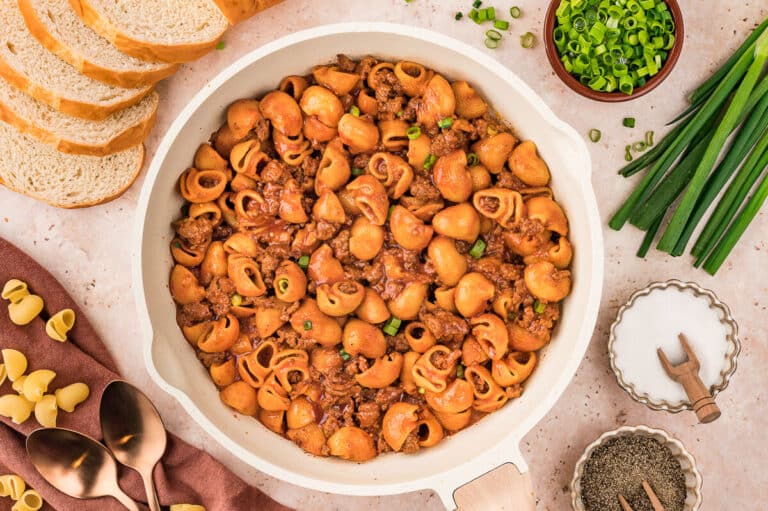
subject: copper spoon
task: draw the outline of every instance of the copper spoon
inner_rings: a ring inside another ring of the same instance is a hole
[[[101,428],[105,443],[120,463],[136,470],[142,477],[151,511],[161,511],[153,479],[153,471],[166,449],[167,438],[165,429],[159,413],[149,399],[136,388],[124,381],[113,381],[106,388],[101,399],[100,416]]]
[[[47,428],[34,431],[27,439],[26,448],[32,462],[39,473],[53,486],[69,496],[80,499],[85,499],[112,496],[130,511],[141,511],[139,506],[119,488],[117,476],[117,463],[106,448],[94,439],[73,431],[57,428]]]

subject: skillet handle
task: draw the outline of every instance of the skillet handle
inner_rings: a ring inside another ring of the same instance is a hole
[[[475,475],[464,471],[457,473],[453,472],[439,481],[434,489],[448,511],[498,511],[502,510],[519,511],[536,511],[536,501],[532,486],[531,477],[525,462],[519,452],[514,455],[503,456],[503,460],[495,462],[491,466],[497,467],[490,470],[481,472]]]

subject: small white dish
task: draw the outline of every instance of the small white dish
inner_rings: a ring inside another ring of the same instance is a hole
[[[674,364],[683,360],[684,354],[677,337],[680,332],[685,334],[701,364],[700,377],[713,396],[726,388],[737,367],[737,358],[741,348],[737,325],[728,308],[712,291],[704,289],[694,283],[671,280],[652,284],[634,293],[620,310],[611,328],[608,346],[610,364],[619,384],[633,399],[654,409],[675,413],[692,408],[682,386],[668,377],[659,361],[656,350],[661,347]]]
[[[685,448],[680,441],[672,437],[664,430],[654,429],[644,425],[637,426],[626,426],[603,434],[596,440],[587,446],[583,454],[576,464],[571,485],[571,503],[574,511],[586,511],[581,495],[581,483],[584,466],[594,450],[612,438],[627,435],[641,435],[653,438],[668,448],[679,462],[684,474],[687,493],[683,511],[698,511],[702,502],[702,478],[696,466],[695,459]]]

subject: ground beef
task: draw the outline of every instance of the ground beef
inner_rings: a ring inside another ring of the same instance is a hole
[[[379,62],[375,58],[370,56],[366,56],[361,59],[357,66],[355,70],[360,76],[362,80],[365,80],[370,72],[370,70]]]
[[[337,54],[337,66],[340,71],[350,73],[355,71],[357,64],[351,59],[347,56],[343,54]]]
[[[439,134],[432,139],[431,148],[431,153],[438,157],[444,156],[456,150],[466,148],[467,144],[467,134],[461,131],[453,129],[450,129]]]
[[[182,306],[177,309],[177,323],[181,326],[191,326],[200,322],[212,319],[213,317],[212,313],[208,305],[204,302],[195,302],[197,303],[187,304]]]
[[[220,364],[227,360],[227,354],[222,352],[218,353],[209,353],[198,351],[197,353],[197,357],[207,369],[212,365],[216,364]]]
[[[403,332],[399,332],[395,337],[387,337],[388,351],[398,351],[396,352],[404,353],[411,350],[410,346]]]
[[[259,141],[264,142],[268,140],[270,136],[270,128],[269,121],[265,119],[259,119],[253,127],[253,131],[256,137]]]
[[[348,375],[352,376],[365,372],[369,367],[369,362],[365,357],[358,355],[346,363],[344,369]]]
[[[353,157],[352,163],[352,167],[355,168],[366,169],[370,160],[371,156],[370,154],[359,154]]]
[[[450,312],[443,310],[438,310],[431,312],[422,311],[419,316],[419,320],[425,324],[425,325],[440,342],[447,345],[452,348],[460,343],[469,332],[469,328],[466,320]]]
[[[405,441],[402,446],[400,452],[407,453],[413,453],[417,452],[420,448],[419,444],[419,440],[417,430],[414,430],[407,436]]]
[[[320,158],[314,157],[306,157],[301,164],[301,168],[305,176],[315,176],[317,172],[320,162]]]
[[[270,160],[265,166],[261,173],[261,179],[266,183],[284,184],[291,176],[291,175],[286,164],[278,160]]]
[[[206,290],[206,299],[211,303],[211,307],[215,316],[220,317],[227,314],[231,306],[231,298],[235,291],[235,286],[229,278],[225,277],[215,277]]]
[[[360,427],[365,428],[374,427],[378,422],[380,415],[380,410],[378,405],[372,402],[363,402],[358,407],[356,417],[358,423]]]
[[[264,250],[259,253],[256,259],[260,264],[262,279],[267,286],[271,286],[274,278],[275,271],[281,261],[280,257],[276,255],[270,250]]]
[[[226,240],[231,237],[234,231],[230,225],[225,223],[217,225],[213,230],[213,240],[222,241]]]
[[[334,239],[330,243],[331,248],[333,249],[334,255],[342,264],[350,264],[354,259],[349,250],[349,242],[351,235],[350,229],[342,229]]]
[[[396,387],[386,387],[378,390],[374,399],[374,402],[384,411],[390,407],[394,403],[400,401],[403,394],[403,389]]]
[[[496,175],[496,186],[515,190],[519,190],[527,186],[521,181],[511,172],[506,170],[502,170],[499,174]]]
[[[339,224],[331,223],[323,220],[319,220],[316,225],[317,238],[324,241],[332,239],[335,235],[338,229]]]
[[[425,201],[432,201],[440,199],[441,195],[439,191],[432,183],[430,179],[420,176],[416,176],[412,182],[409,189],[412,196]]]
[[[201,217],[195,218],[185,218],[176,222],[174,225],[175,230],[180,239],[184,242],[187,247],[194,250],[205,248],[212,239],[213,231],[213,227],[211,223],[207,218]]]

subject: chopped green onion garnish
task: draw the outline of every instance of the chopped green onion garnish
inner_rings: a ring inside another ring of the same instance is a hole
[[[297,264],[303,269],[309,268],[308,267],[310,259],[309,256],[304,255],[299,258]]]
[[[482,22],[479,19],[479,12],[477,9],[473,9],[469,12],[468,17],[476,23],[479,24]]]
[[[507,21],[501,20],[497,20],[495,21],[494,22],[494,28],[501,30],[507,30],[509,27],[509,22]]]
[[[412,126],[407,129],[406,133],[409,140],[414,140],[420,137],[421,135],[421,128],[418,126]]]
[[[181,248],[182,246],[180,242],[178,241],[176,241],[171,245],[175,248]]]
[[[458,364],[456,372],[456,377],[459,378],[464,378],[464,367],[462,364]]]
[[[225,42],[223,41],[219,41],[216,46],[216,49],[219,50],[223,50],[225,47]]]
[[[402,323],[401,320],[393,316],[388,319],[385,323],[383,327],[383,332],[388,335],[392,336],[396,335]]]
[[[647,131],[645,135],[645,143],[647,147],[652,147],[654,144],[654,131]]]
[[[528,49],[533,48],[536,40],[535,36],[531,32],[527,32],[522,35],[520,40],[522,47]]]
[[[486,19],[490,21],[496,20],[495,15],[495,8],[493,7],[489,7],[485,9],[486,13]]]
[[[486,33],[486,37],[491,40],[498,41],[502,38],[502,34],[496,30],[488,30]]]
[[[474,20],[477,24],[487,21],[487,17],[488,13],[486,9],[480,9],[479,11],[478,9],[476,16]]]
[[[479,158],[477,154],[475,153],[469,153],[467,156],[467,165],[471,167],[477,165],[479,162]]]
[[[635,126],[635,118],[631,117],[627,117],[622,120],[623,126],[630,128],[634,128]]]
[[[469,254],[473,257],[477,259],[481,258],[483,255],[487,246],[485,242],[481,239],[477,239],[473,246],[470,248]]]
[[[424,387],[418,387],[418,393],[423,395],[424,393],[425,395],[426,389]]]
[[[498,40],[488,39],[487,37],[484,42],[485,46],[490,49],[494,49],[498,48],[499,42]]]
[[[233,294],[231,298],[231,302],[232,306],[238,307],[239,306],[243,303],[243,298],[240,294],[236,293],[234,294]]]
[[[400,110],[396,113],[396,117],[401,118],[404,112],[402,109]]]
[[[364,174],[364,169],[355,167],[351,171],[352,175],[357,176]]]
[[[591,129],[589,132],[589,137],[592,142],[595,143],[599,142],[601,139],[602,134],[600,130],[596,129]]]
[[[647,147],[645,142],[643,141],[637,141],[639,142],[635,142],[632,146],[632,149],[636,152],[640,152],[645,151]]]
[[[305,322],[304,320],[303,327],[305,331],[307,331],[311,330],[313,326],[311,321],[310,320],[306,320]]]
[[[631,153],[631,145],[627,145],[625,148],[625,161],[630,162],[633,160],[633,157]]]
[[[358,117],[360,116],[360,109],[356,105],[352,105],[350,109],[350,112],[353,116]]]
[[[388,210],[387,219],[388,220],[390,219],[393,211],[395,207],[394,205],[390,205]]]
[[[455,20],[461,20],[463,17],[463,13],[461,12],[457,12],[455,15]]]
[[[542,314],[545,310],[546,309],[546,305],[538,300],[539,299],[536,299],[533,306],[534,311],[538,314]]]
[[[339,353],[342,359],[346,361],[348,361],[351,357],[351,356],[343,347],[339,349]]]
[[[473,5],[473,7],[477,9],[478,8],[482,5],[482,1],[480,0],[475,0],[472,5]]]
[[[429,154],[425,159],[423,165],[424,169],[427,170],[431,169],[432,166],[436,163],[437,159],[437,157],[433,154]]]
[[[451,127],[453,123],[453,119],[451,117],[447,117],[442,119],[437,122],[438,127],[442,129],[447,129]]]
[[[289,286],[289,282],[287,278],[283,278],[278,280],[277,284],[278,286],[278,290],[282,293],[283,293],[287,290]]]
[[[516,6],[514,6],[510,8],[510,16],[515,19],[519,18],[520,17],[522,13],[520,8]]]

